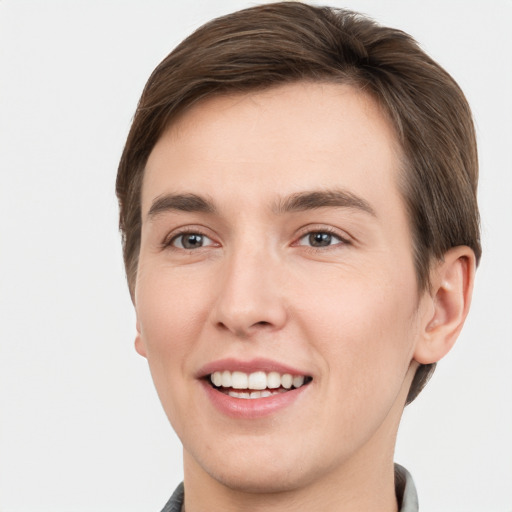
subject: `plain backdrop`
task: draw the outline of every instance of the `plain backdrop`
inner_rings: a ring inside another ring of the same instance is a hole
[[[2,0],[0,4],[0,512],[114,512],[159,511],[182,476],[180,446],[158,403],[146,363],[134,350],[134,315],[124,279],[114,191],[116,168],[135,107],[147,77],[160,60],[186,35],[212,17],[254,4],[247,1],[221,0],[212,1]],[[475,1],[349,0],[330,4],[365,12],[382,23],[409,31],[459,82],[473,107],[478,133],[481,169],[480,198],[484,249],[471,314],[456,347],[439,366],[432,381],[416,402],[405,410],[395,458],[412,472],[417,484],[422,512],[512,512],[512,155],[512,2],[508,0]]]

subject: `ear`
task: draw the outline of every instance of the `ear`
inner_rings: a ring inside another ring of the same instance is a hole
[[[146,346],[142,339],[140,324],[139,320],[137,318],[136,325],[136,326],[135,348],[138,354],[142,356],[147,358]]]
[[[415,348],[414,358],[418,363],[425,364],[435,363],[444,357],[453,346],[462,328],[469,310],[473,288],[476,265],[474,251],[466,246],[459,246],[451,249],[446,253],[443,260],[438,263],[431,273],[431,289],[428,299],[431,305],[423,323],[420,338]]]

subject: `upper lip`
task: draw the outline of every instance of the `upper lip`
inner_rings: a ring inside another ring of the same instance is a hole
[[[252,373],[258,371],[271,372],[273,371],[282,374],[300,375],[309,376],[309,373],[297,368],[279,362],[264,358],[257,358],[245,361],[232,358],[225,358],[208,363],[201,367],[197,373],[197,378],[203,378],[217,371],[239,371],[247,373]]]

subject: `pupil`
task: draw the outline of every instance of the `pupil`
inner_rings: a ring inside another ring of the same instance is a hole
[[[193,248],[200,247],[202,244],[202,235],[195,234],[185,235],[183,242],[183,246],[186,248]]]
[[[317,247],[322,246],[326,246],[330,245],[332,237],[329,233],[325,233],[317,232],[318,233],[313,233],[309,235],[309,241],[311,245]]]

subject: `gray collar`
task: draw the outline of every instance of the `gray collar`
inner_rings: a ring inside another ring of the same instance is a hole
[[[395,463],[394,467],[395,469],[395,490],[398,502],[400,508],[400,512],[418,512],[419,508],[417,494],[413,479],[409,472],[403,467]]]

